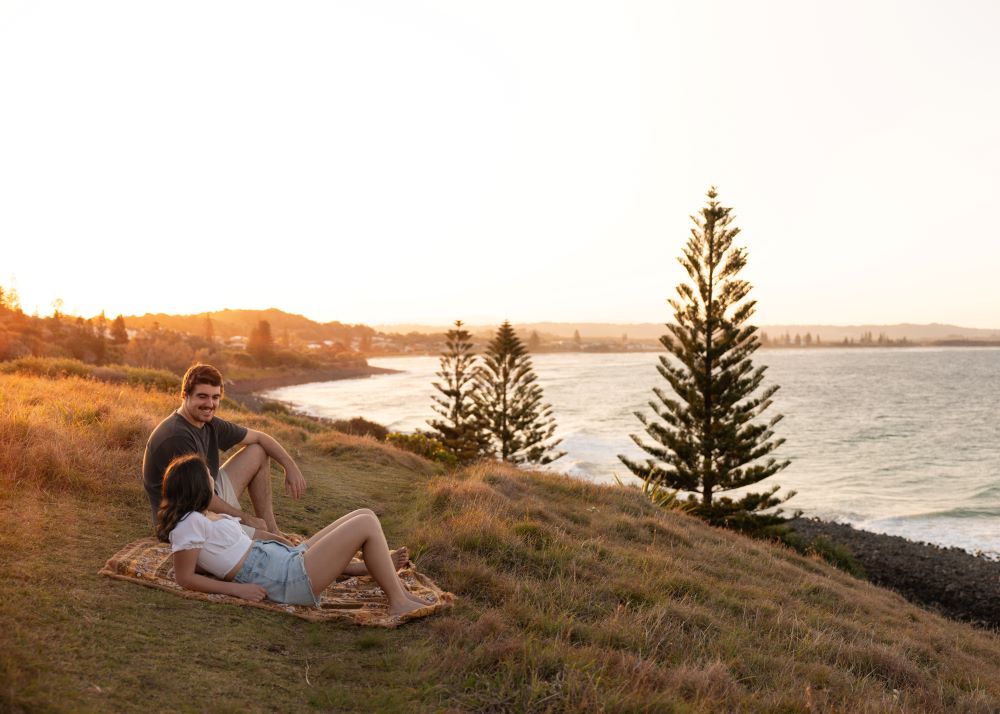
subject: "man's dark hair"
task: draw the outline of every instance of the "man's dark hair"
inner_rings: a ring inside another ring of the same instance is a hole
[[[186,397],[190,395],[198,384],[206,384],[223,388],[223,378],[219,370],[212,366],[207,364],[195,364],[187,370],[182,379],[182,397]]]
[[[166,469],[162,485],[162,498],[157,516],[156,535],[160,541],[168,542],[170,533],[187,514],[194,511],[200,512],[206,509],[211,501],[213,494],[209,480],[209,468],[203,457],[196,453],[192,453],[175,458]]]

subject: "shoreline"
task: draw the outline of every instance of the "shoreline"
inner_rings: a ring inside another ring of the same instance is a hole
[[[836,544],[847,548],[866,572],[866,579],[873,584],[893,590],[906,599],[950,618],[992,630],[1000,630],[1000,562],[981,555],[974,555],[958,547],[943,547],[909,540],[903,537],[860,530],[848,525],[800,517],[786,522],[792,531],[807,540],[822,536]]]
[[[397,373],[399,370],[366,365],[349,367],[329,367],[232,381],[226,387],[226,395],[253,411],[259,411],[268,399],[262,396],[261,392],[302,384],[329,382],[377,375]]]

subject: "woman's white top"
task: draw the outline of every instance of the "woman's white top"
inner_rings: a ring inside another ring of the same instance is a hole
[[[171,552],[193,549],[200,549],[197,560],[198,566],[221,580],[235,567],[251,547],[251,538],[241,529],[239,519],[225,514],[220,514],[217,520],[210,519],[201,512],[191,512],[182,518],[170,533]]]

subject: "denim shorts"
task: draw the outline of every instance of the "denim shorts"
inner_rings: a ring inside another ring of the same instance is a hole
[[[234,582],[259,584],[266,589],[268,599],[278,602],[301,605],[319,605],[321,599],[313,594],[312,587],[304,566],[303,554],[307,547],[305,542],[294,548],[270,539],[263,541],[254,541],[242,567],[234,578]]]

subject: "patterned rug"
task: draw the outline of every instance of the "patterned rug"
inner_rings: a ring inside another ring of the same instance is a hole
[[[345,620],[361,625],[392,628],[410,620],[423,617],[452,606],[455,598],[452,594],[441,590],[436,584],[409,564],[398,573],[409,591],[433,603],[403,616],[389,616],[387,609],[387,600],[381,588],[368,576],[349,577],[335,582],[323,591],[320,606],[291,605],[269,601],[254,602],[227,595],[203,593],[182,588],[174,580],[172,557],[169,545],[150,536],[130,543],[109,559],[99,574],[161,589],[188,598],[212,602],[261,608],[290,614],[311,621]]]

